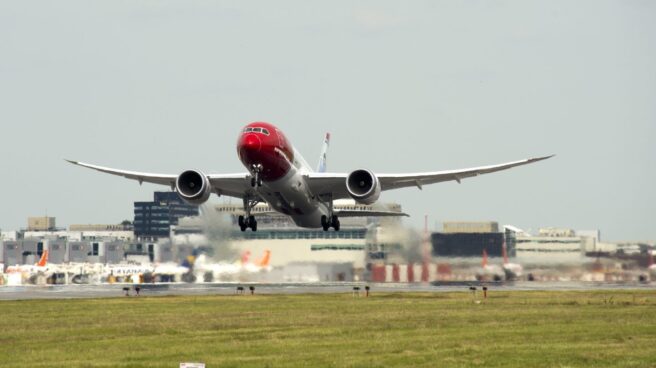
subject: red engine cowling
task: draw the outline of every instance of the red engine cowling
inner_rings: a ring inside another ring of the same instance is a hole
[[[211,193],[211,186],[206,175],[199,171],[195,170],[187,170],[180,174],[176,180],[176,189],[180,197],[189,204],[198,205],[202,204],[208,200]]]
[[[351,197],[357,202],[363,204],[372,204],[377,201],[380,196],[381,189],[379,180],[371,171],[363,169],[358,169],[349,174],[346,179],[346,187]]]

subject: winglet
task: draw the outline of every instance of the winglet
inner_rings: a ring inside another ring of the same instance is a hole
[[[553,157],[557,155],[555,154],[551,154],[551,155],[539,157],[529,159],[528,161],[533,162],[535,162],[545,160]]]

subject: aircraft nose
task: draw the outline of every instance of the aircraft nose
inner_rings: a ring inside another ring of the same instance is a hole
[[[261,148],[261,141],[259,137],[257,135],[253,134],[246,134],[242,140],[241,149],[246,151],[249,152],[256,152],[260,150]]]

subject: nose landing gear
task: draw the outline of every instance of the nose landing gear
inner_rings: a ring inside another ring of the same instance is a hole
[[[253,174],[251,178],[251,186],[254,187],[260,187],[262,186],[262,182],[261,173],[263,169],[262,165],[260,164],[256,164],[252,165],[252,172]]]

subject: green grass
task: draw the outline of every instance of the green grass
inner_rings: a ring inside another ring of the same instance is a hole
[[[656,293],[641,291],[537,292],[492,292],[490,298],[476,305],[468,293],[375,293],[369,298],[354,298],[349,294],[143,297],[103,299],[0,301],[0,367],[56,367],[65,366],[88,367],[176,367],[183,361],[204,361],[208,367],[253,366],[363,366],[488,367],[505,366],[528,367],[656,367]]]

